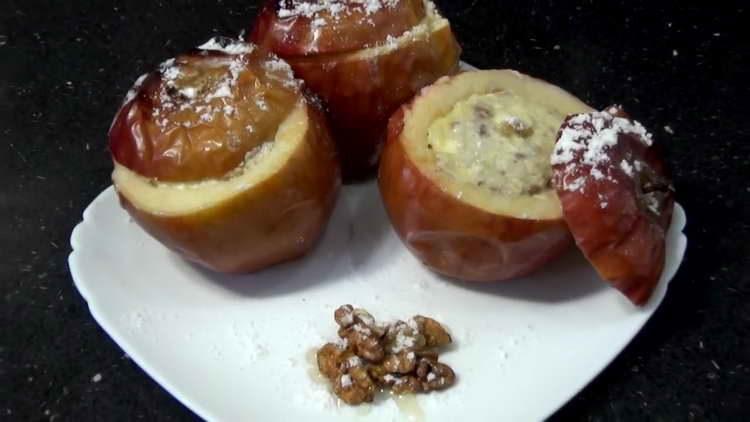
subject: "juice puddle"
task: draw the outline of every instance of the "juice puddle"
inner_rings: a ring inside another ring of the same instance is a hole
[[[401,396],[393,395],[392,397],[399,409],[402,415],[410,422],[422,422],[426,421],[424,412],[417,399],[417,395],[402,395]]]
[[[317,362],[317,349],[313,348],[306,352],[305,357],[307,364],[307,370],[308,374],[312,380],[319,384],[326,386],[328,390],[330,387],[328,380],[322,375],[318,369]]]

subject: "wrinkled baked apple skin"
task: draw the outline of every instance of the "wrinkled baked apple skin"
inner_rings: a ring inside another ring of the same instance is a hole
[[[649,222],[635,210],[632,198],[622,192],[620,187],[610,186],[602,189],[610,190],[615,198],[614,203],[610,202],[610,206],[623,210],[623,215],[618,217],[597,210],[584,204],[597,199],[566,193],[559,195],[563,206],[570,210],[566,215],[567,220],[571,227],[576,227],[575,236],[576,244],[586,255],[602,278],[610,282],[636,305],[642,305],[646,303],[655,289],[664,267],[665,257],[665,228],[655,226]]]
[[[312,106],[307,106],[310,124],[304,140],[278,173],[224,202],[195,213],[179,216],[164,216],[147,212],[136,207],[123,194],[119,195],[121,204],[141,227],[167,247],[189,260],[215,271],[227,273],[245,273],[254,272],[272,265],[299,258],[313,248],[323,231],[332,212],[341,184],[336,151],[325,124],[323,115]]]
[[[443,76],[457,73],[461,50],[449,26],[445,26],[428,36],[383,54],[366,58],[348,54],[293,56],[280,55],[289,62],[296,76],[305,81],[307,87],[323,99],[327,106],[331,131],[340,152],[343,178],[347,181],[361,180],[372,176],[376,170],[379,156],[384,141],[388,119],[397,108],[414,96],[419,90]],[[262,31],[265,27],[261,22],[251,34],[250,41],[260,45],[266,44],[265,38],[273,35]]]
[[[141,175],[163,181],[196,181],[222,177],[243,163],[247,154],[269,139],[297,103],[300,92],[278,77],[292,77],[290,68],[272,70],[264,69],[274,58],[254,47],[252,51],[242,54],[226,54],[222,52],[197,49],[164,62],[159,69],[144,76],[131,91],[131,95],[116,114],[109,132],[109,146],[112,156],[119,163]],[[225,88],[246,94],[233,98],[230,105],[225,94],[217,95],[223,82]],[[191,89],[195,92],[189,97],[183,94],[183,89]],[[225,105],[231,107],[232,112],[219,112]],[[237,45],[248,46],[238,41],[226,39]],[[229,69],[239,64],[236,75]],[[217,96],[213,100],[205,101],[211,95]]]
[[[290,61],[297,76],[304,80],[311,89],[323,98],[330,110],[332,132],[342,156],[342,170],[346,179],[360,179],[370,176],[378,164],[378,158],[386,133],[388,118],[399,106],[413,97],[421,88],[430,84],[442,76],[457,72],[460,49],[449,27],[445,27],[425,40],[418,41],[387,54],[365,60],[340,61],[323,57],[316,60],[302,59]]]
[[[562,179],[556,175],[553,179],[558,186],[558,193],[566,219],[578,246],[603,279],[608,281],[636,305],[645,305],[659,282],[665,263],[666,234],[671,221],[674,205],[674,193],[670,188],[664,190],[659,215],[655,215],[645,210],[636,185],[639,181],[635,180],[616,168],[609,177],[598,180],[591,177],[587,172],[587,167],[583,167],[582,171],[567,177],[587,177],[587,189],[571,191],[561,188]],[[644,162],[669,184],[668,171],[656,146],[648,147],[633,136],[621,134],[618,143],[608,151],[609,162],[619,163],[630,154]],[[563,172],[565,165],[552,165],[555,172]],[[600,206],[601,197],[607,198],[608,205],[604,208]]]
[[[381,160],[379,171],[379,187],[389,217],[397,233],[408,249],[430,269],[442,275],[466,281],[483,282],[500,281],[528,275],[560,255],[572,245],[572,239],[565,223],[561,219],[549,221],[520,219],[491,213],[465,203],[445,192],[417,168],[407,155],[401,140],[405,111],[403,107],[391,118],[388,129],[388,136]]]

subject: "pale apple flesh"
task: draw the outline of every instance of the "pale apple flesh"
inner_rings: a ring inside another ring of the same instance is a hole
[[[375,46],[338,54],[281,55],[290,63],[296,76],[304,80],[309,88],[324,100],[327,107],[332,133],[340,153],[343,173],[346,180],[362,179],[372,175],[376,168],[385,137],[388,118],[401,105],[413,97],[421,88],[430,84],[442,76],[453,74],[458,71],[460,48],[451,30],[449,22],[441,17],[431,2],[425,2],[425,16],[419,23],[397,36],[392,36]],[[252,41],[261,44],[271,34],[256,29],[252,34]]]
[[[529,274],[559,255],[572,245],[572,240],[563,217],[559,201],[553,189],[548,186],[532,194],[505,194],[489,191],[486,186],[449,175],[441,167],[429,142],[429,131],[435,121],[448,114],[458,104],[474,96],[500,92],[510,93],[532,106],[537,105],[555,109],[560,120],[549,124],[554,133],[567,114],[592,110],[589,106],[562,90],[542,81],[511,71],[476,71],[442,79],[424,90],[410,103],[401,108],[390,120],[388,135],[379,170],[379,186],[387,211],[396,231],[409,250],[429,268],[441,274],[462,280],[483,282],[505,280]],[[555,139],[553,134],[547,142],[552,147]],[[540,157],[548,163],[549,155]]]
[[[141,227],[162,243],[187,259],[214,270],[229,273],[251,272],[302,256],[314,246],[329,219],[340,185],[336,153],[319,112],[302,101],[280,126],[273,141],[245,163],[243,171],[230,178],[199,182],[155,182],[115,162],[113,180],[123,206]]]

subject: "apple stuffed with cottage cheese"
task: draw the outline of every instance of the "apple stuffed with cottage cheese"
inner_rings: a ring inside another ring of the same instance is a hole
[[[380,192],[392,223],[406,246],[429,268],[443,275],[469,281],[493,281],[510,279],[531,273],[559,255],[573,243],[563,215],[560,201],[552,184],[552,168],[548,159],[554,149],[557,131],[567,115],[592,111],[590,107],[558,87],[511,70],[488,70],[468,72],[442,79],[425,89],[391,118],[379,173]]]

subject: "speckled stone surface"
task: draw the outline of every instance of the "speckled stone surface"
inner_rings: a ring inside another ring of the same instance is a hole
[[[689,6],[683,2],[610,1],[606,2],[517,2],[439,0],[464,46],[464,59],[480,67],[511,67],[554,82],[599,107],[619,102],[657,135],[672,166],[679,199],[688,212],[688,255],[659,312],[618,359],[553,418],[560,420],[750,420],[750,120],[747,115],[750,50],[748,42],[750,15],[747,2],[712,2],[710,7]],[[212,34],[235,34],[253,18],[258,6],[249,1],[111,2],[9,1],[0,10],[0,299],[0,420],[190,420],[196,417],[143,373],[93,321],[81,296],[75,291],[67,268],[68,238],[84,207],[108,185],[111,166],[105,142],[108,125],[124,93],[136,77],[164,59],[208,39]]]

